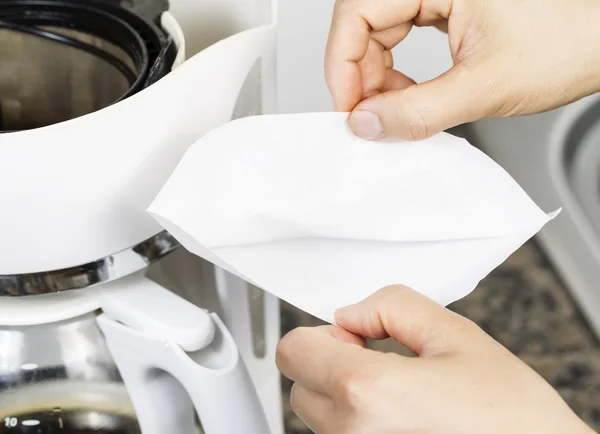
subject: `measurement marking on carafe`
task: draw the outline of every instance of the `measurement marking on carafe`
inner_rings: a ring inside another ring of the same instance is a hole
[[[21,369],[26,371],[30,370],[34,370],[38,368],[38,365],[34,363],[25,363],[21,365]]]
[[[8,417],[4,419],[5,426],[11,428],[16,427],[18,423],[18,419],[15,417]]]
[[[61,429],[65,428],[64,427],[63,421],[62,417],[59,417],[58,422],[60,430]]]
[[[40,422],[41,421],[32,419],[30,420],[25,420],[20,423],[24,426],[30,426],[28,427],[36,426],[40,424]]]

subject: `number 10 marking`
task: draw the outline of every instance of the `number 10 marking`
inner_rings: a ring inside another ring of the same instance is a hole
[[[15,417],[8,417],[4,419],[5,426],[11,428],[12,428],[16,427],[18,423],[18,419]]]

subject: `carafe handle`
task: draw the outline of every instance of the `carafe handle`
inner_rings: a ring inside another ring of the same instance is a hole
[[[136,412],[143,434],[162,434],[169,432],[180,434],[197,433],[193,409],[197,412],[205,434],[269,434],[269,429],[266,417],[253,384],[231,335],[219,317],[195,306],[141,275],[137,275],[120,282],[120,286],[102,295],[101,306],[103,312],[98,318],[98,323],[105,336],[108,347],[120,371]]]

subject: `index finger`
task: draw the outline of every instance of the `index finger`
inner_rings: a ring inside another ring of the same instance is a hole
[[[284,376],[308,389],[328,395],[344,379],[344,373],[349,373],[356,364],[362,365],[368,351],[363,348],[365,344],[363,340],[336,326],[327,326],[314,328],[298,328],[292,331],[282,338],[277,349],[276,360],[278,368]]]
[[[362,76],[359,63],[365,56],[369,43],[371,32],[381,32],[401,25],[412,20],[419,12],[421,0],[336,0],[326,51],[325,68],[326,80],[334,101],[335,109],[341,111],[351,111],[360,101],[362,97]]]

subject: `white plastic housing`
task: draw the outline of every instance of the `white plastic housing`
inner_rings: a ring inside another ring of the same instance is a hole
[[[0,265],[0,274],[15,274],[55,270],[91,262],[136,245],[161,231],[160,226],[144,211],[168,177],[189,145],[211,129],[231,119],[241,87],[258,59],[273,50],[275,0],[173,0],[172,13],[182,25],[187,54],[193,56],[157,83],[130,98],[102,110],[65,122],[38,129],[0,135]],[[162,20],[164,26],[179,34],[173,20]],[[275,86],[272,77],[264,76],[262,87]]]
[[[173,294],[153,281],[138,275],[125,279],[118,290],[104,293],[100,301],[103,312],[97,320],[104,334],[107,345],[119,369],[136,412],[137,419],[144,434],[197,434],[194,422],[194,413],[198,414],[205,434],[270,434],[268,422],[253,384],[232,336],[216,314],[210,314]]]

